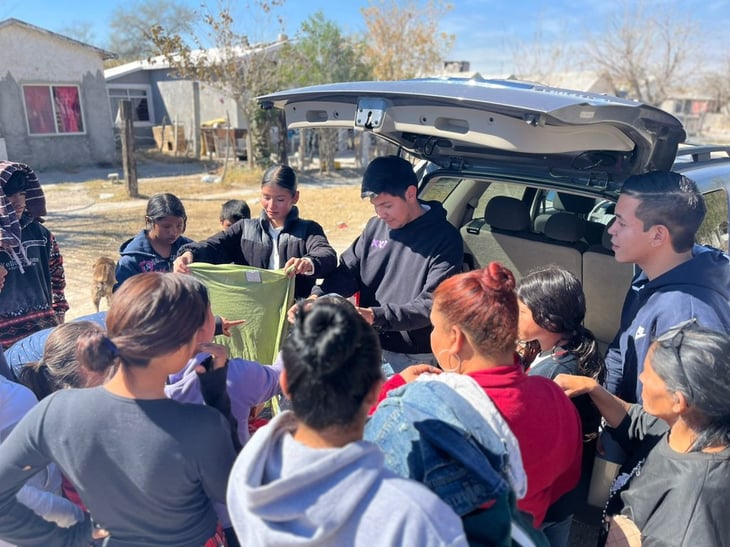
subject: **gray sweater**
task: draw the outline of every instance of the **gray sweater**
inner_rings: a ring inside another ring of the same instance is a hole
[[[231,472],[228,494],[228,507],[232,523],[242,545],[316,545],[320,547],[395,545],[430,547],[467,546],[460,519],[450,508],[423,485],[397,476],[384,468],[384,458],[377,445],[364,441],[350,443],[341,448],[316,449],[305,446],[293,439],[292,434],[296,428],[296,419],[291,412],[283,412],[255,434],[241,453]]]
[[[88,520],[65,530],[44,520],[18,502],[15,494],[29,477],[54,460],[75,487],[97,523],[111,533],[108,546],[200,546],[215,533],[217,518],[211,500],[223,502],[229,470],[235,457],[227,424],[217,410],[199,405],[180,403],[169,399],[137,400],[115,396],[102,387],[87,389],[61,390],[41,401],[16,427],[0,448],[0,538],[22,545],[87,545],[90,537],[90,529]]]
[[[730,545],[730,495],[730,447],[718,453],[693,452],[689,453],[678,453],[669,446],[668,433],[664,433],[645,458],[638,473],[630,481],[626,490],[620,494],[624,505],[622,512],[633,520],[641,531],[643,547],[721,547]],[[648,440],[655,430],[658,419],[648,414],[638,405],[632,405],[628,418],[621,429],[632,438]]]

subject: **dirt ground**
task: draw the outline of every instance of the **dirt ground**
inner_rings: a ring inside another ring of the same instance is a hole
[[[148,197],[157,192],[170,192],[180,197],[185,206],[189,218],[185,235],[195,240],[203,239],[218,231],[220,205],[227,199],[245,199],[256,216],[260,211],[258,201],[261,173],[237,170],[232,182],[216,183],[202,182],[208,173],[204,169],[199,173],[180,176],[151,177],[139,179],[140,199],[128,199],[124,184],[115,184],[105,179],[89,179],[89,172],[81,170],[74,173],[39,173],[47,201],[48,214],[46,224],[57,238],[64,260],[67,284],[66,295],[70,305],[68,319],[95,312],[91,297],[91,267],[98,256],[108,256],[117,261],[119,246],[144,227],[144,213]],[[323,227],[338,253],[345,249],[360,232],[365,223],[373,214],[372,206],[359,198],[360,170],[345,168],[332,174],[320,176],[316,170],[299,173],[300,193],[299,209],[302,217],[317,220]],[[106,302],[102,301],[102,309],[106,309]],[[148,166],[147,172],[155,171]]]

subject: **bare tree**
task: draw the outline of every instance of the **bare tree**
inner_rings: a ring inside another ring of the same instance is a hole
[[[719,111],[726,113],[730,113],[730,57],[727,57],[722,65],[716,71],[706,73],[702,79],[701,85],[704,92],[716,102]]]
[[[577,55],[574,47],[564,40],[547,40],[541,27],[539,25],[530,42],[516,40],[511,47],[514,72],[519,79],[528,79],[543,83],[547,83],[551,75],[557,73],[575,69]]]
[[[144,1],[138,0],[134,2],[121,4],[113,10],[109,26],[109,33],[108,48],[119,56],[120,61],[126,62],[143,59],[156,54],[152,33],[152,28],[158,26],[165,28],[168,33],[183,37],[188,43],[191,39],[194,23],[197,17],[195,10],[176,0],[152,0]]]
[[[428,75],[439,71],[446,56],[453,45],[454,36],[439,30],[439,26],[444,14],[451,10],[452,6],[440,0],[429,0],[425,2],[410,0],[404,3],[396,0],[370,0],[368,6],[361,9],[367,28],[366,56],[373,64],[375,78],[379,80],[395,80]]]
[[[60,29],[59,33],[84,43],[92,45],[96,45],[96,36],[91,23],[87,21],[83,21],[75,20]]]
[[[590,35],[586,44],[585,54],[591,62],[602,70],[611,82],[616,93],[625,92],[633,98],[658,107],[692,69],[695,51],[695,24],[688,13],[684,12],[679,16],[670,10],[647,9],[644,2],[640,1],[634,4],[623,2],[621,11],[607,20],[606,27]]]
[[[270,146],[268,135],[272,123],[277,123],[274,113],[262,111],[255,100],[256,96],[275,90],[278,86],[278,43],[252,42],[248,37],[270,28],[268,22],[273,13],[273,9],[282,5],[284,0],[255,0],[243,6],[241,20],[245,21],[250,32],[244,32],[237,27],[231,7],[222,1],[214,11],[205,6],[202,19],[206,29],[206,36],[196,36],[194,40],[199,49],[191,49],[184,37],[159,25],[152,28],[152,39],[158,53],[162,54],[176,73],[182,77],[203,82],[219,89],[234,99],[247,119],[249,127],[246,140],[249,166],[253,167],[255,162],[267,163]],[[213,44],[207,48],[202,47],[202,43]],[[282,25],[281,19],[277,17],[278,25]]]

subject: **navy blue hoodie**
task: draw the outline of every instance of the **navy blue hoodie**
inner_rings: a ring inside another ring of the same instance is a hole
[[[116,269],[116,278],[117,282],[114,288],[115,291],[125,280],[134,275],[145,272],[154,271],[167,272],[172,271],[172,264],[182,246],[194,241],[184,236],[179,237],[172,246],[170,255],[166,258],[158,254],[152,246],[145,230],[141,230],[135,237],[124,242],[120,247],[121,256]]]
[[[730,258],[716,249],[695,245],[693,249],[693,258],[650,281],[643,272],[639,272],[627,294],[622,311],[620,329],[610,346],[606,358],[607,375],[606,388],[627,402],[641,402],[642,385],[638,377],[644,367],[644,361],[652,340],[679,323],[694,318],[701,326],[721,332],[730,332]]]
[[[430,333],[432,329],[430,318],[433,291],[446,278],[461,271],[463,258],[463,242],[458,230],[450,224],[446,217],[446,212],[438,201],[421,203],[430,207],[424,214],[398,229],[390,229],[384,221],[376,217],[370,218],[363,232],[341,256],[339,265],[334,274],[325,278],[321,287],[315,287],[314,294],[335,292],[347,297],[359,291],[360,295],[359,306],[372,308],[374,315],[374,326],[379,333],[382,348],[397,353],[430,353]]]

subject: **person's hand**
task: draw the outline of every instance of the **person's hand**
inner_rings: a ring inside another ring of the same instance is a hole
[[[301,274],[310,274],[314,272],[314,269],[311,260],[304,258],[296,258],[292,257],[284,264],[284,273],[290,277]]]
[[[187,266],[195,260],[191,251],[186,251],[181,255],[174,260],[173,265],[173,272],[178,273],[183,273],[187,274],[191,272]]]
[[[588,377],[575,375],[559,374],[554,379],[554,383],[558,384],[567,396],[571,398],[588,393],[598,386],[598,384],[595,379]]]
[[[371,308],[367,308],[357,307],[356,309],[358,312],[365,320],[368,324],[373,325],[374,321],[374,313]]]
[[[228,337],[232,336],[231,335],[231,328],[240,325],[245,324],[246,320],[243,319],[239,320],[229,320],[221,316],[221,326],[222,334]]]
[[[304,306],[304,310],[306,311],[310,309],[313,302],[317,297],[316,295],[312,295],[303,301],[296,303],[289,308],[287,312],[287,320],[290,324],[294,324],[296,314],[298,309],[302,306]]]
[[[628,517],[620,514],[610,517],[608,535],[606,545],[621,547],[641,547],[641,532],[635,522]]]
[[[86,519],[89,519],[91,523],[91,535],[92,541],[101,540],[106,538],[110,535],[109,532],[98,524],[94,522],[93,518],[86,512]]]
[[[200,352],[205,352],[211,354],[213,358],[213,370],[219,369],[225,366],[228,360],[228,349],[223,345],[210,342],[199,344],[195,351]],[[204,374],[206,372],[206,368],[201,364],[195,365],[195,371],[200,374]]]
[[[109,536],[109,532],[106,529],[93,527],[92,532],[92,540],[98,540],[107,538]]]
[[[431,365],[425,364],[419,364],[415,365],[412,365],[406,368],[399,373],[406,383],[410,383],[423,374],[439,374],[443,371],[437,367]]]

